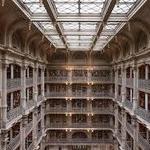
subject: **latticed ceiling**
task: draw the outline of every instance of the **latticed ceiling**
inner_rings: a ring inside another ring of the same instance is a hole
[[[92,50],[95,51],[99,51],[103,49],[107,46],[110,41],[124,26],[140,8],[147,0],[42,0],[17,0],[15,3],[28,15],[30,19],[40,30],[49,41],[57,48],[65,48],[72,51],[79,50],[88,51]]]

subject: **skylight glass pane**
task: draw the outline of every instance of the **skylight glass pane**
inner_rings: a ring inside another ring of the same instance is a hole
[[[98,13],[96,14],[101,13],[103,7],[103,3],[81,3],[81,7],[80,12],[83,13],[94,13],[92,14]]]
[[[58,13],[62,14],[66,14],[64,13],[69,14],[73,14],[78,13],[78,3],[55,3]]]
[[[56,30],[53,24],[51,23],[53,22],[41,22],[39,23],[40,25],[45,31],[53,30],[57,31]]]
[[[64,22],[62,23],[64,30],[79,30],[79,23],[77,22]]]
[[[66,39],[69,40],[75,40],[79,39],[79,36],[66,36]]]
[[[124,14],[128,13],[131,8],[133,7],[137,0],[120,0],[118,4],[116,4],[112,12],[113,15],[115,13],[120,14]]]
[[[97,25],[96,23],[88,22],[81,22],[80,25],[80,29],[83,30],[95,30]]]
[[[22,1],[26,7],[30,10],[31,13],[41,13],[39,14],[43,13],[41,14],[46,13],[46,10],[43,4],[38,1],[40,0],[22,0]]]
[[[55,2],[78,2],[78,0],[68,0],[70,1],[66,0],[52,0]]]

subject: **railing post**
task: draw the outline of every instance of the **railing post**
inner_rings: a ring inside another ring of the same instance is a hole
[[[36,147],[37,141],[37,108],[34,108],[33,115],[33,143],[34,147]]]
[[[1,106],[2,120],[2,127],[5,128],[6,126],[7,120],[8,122],[7,117],[7,68],[8,66],[5,61],[2,65],[2,88],[1,86],[2,92],[1,90],[0,96],[2,100],[1,101]]]
[[[1,147],[0,147],[2,150],[6,150],[8,138],[8,134],[6,130],[2,130],[0,134],[1,139],[0,137]]]
[[[125,102],[126,98],[126,73],[125,66],[123,66],[122,69],[122,92],[121,90],[122,96],[122,104]]]
[[[26,108],[27,104],[26,103],[26,66],[23,64],[21,68],[21,102],[22,112],[24,115]]]
[[[37,99],[38,91],[37,87],[38,77],[38,70],[36,64],[34,69],[33,76],[33,94],[34,106],[38,105],[37,104]]]
[[[134,127],[133,129],[134,131],[133,132],[134,136],[133,134],[134,138],[134,139],[133,143],[134,142],[133,146],[134,144],[133,150],[137,150],[138,146],[138,132],[139,134],[138,128],[138,124],[137,120],[135,116],[132,117],[133,127]]]
[[[21,125],[20,129],[21,127],[20,134],[21,135],[20,139],[21,143],[20,141],[21,145],[21,150],[26,150],[25,145],[25,141],[26,135],[25,130],[27,123],[27,117],[25,116],[24,115],[21,121]]]
[[[125,110],[123,110],[122,115],[122,145],[121,143],[122,150],[125,150],[126,140],[126,120],[127,122],[126,118],[126,114]]]
[[[45,92],[44,88],[45,80],[44,75],[45,67],[43,65],[42,69],[41,78],[42,83],[41,81],[41,89],[42,101],[45,100],[45,94],[44,90]]]
[[[134,79],[133,84],[133,112],[135,113],[136,108],[137,110],[137,107],[138,103],[137,105],[138,97],[138,69],[136,63],[133,68]]]

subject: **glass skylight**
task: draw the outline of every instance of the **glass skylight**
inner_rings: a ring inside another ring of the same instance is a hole
[[[125,24],[125,22],[122,22],[122,19],[128,21],[130,14],[133,14],[134,9],[139,9],[138,4],[142,1],[138,0],[117,0],[115,6],[111,10],[111,14],[108,14],[110,6],[109,0],[45,0],[43,5],[42,0],[15,0],[22,3],[22,5],[26,11],[27,11],[31,18],[37,17],[37,20],[32,23],[36,24],[43,32],[42,33],[53,43],[56,48],[62,48],[67,47],[71,50],[92,50],[102,50],[108,43],[119,31]],[[103,23],[103,18],[105,18],[105,15],[111,16],[105,21],[107,22]],[[50,16],[49,21],[45,16]],[[49,14],[48,8],[53,14]],[[45,5],[49,5],[46,8]],[[55,16],[51,18],[52,15]],[[57,29],[56,27],[57,24]],[[101,30],[98,29],[103,29]],[[45,21],[44,18],[45,17]]]

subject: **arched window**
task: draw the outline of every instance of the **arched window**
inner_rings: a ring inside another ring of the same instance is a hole
[[[20,49],[21,51],[22,47],[22,39],[19,33],[19,31],[17,31],[13,33],[12,36],[12,47],[18,49]]]
[[[145,49],[147,46],[148,38],[147,40],[147,35],[142,31],[140,31],[138,35],[137,45],[138,43],[137,47],[138,51]]]

